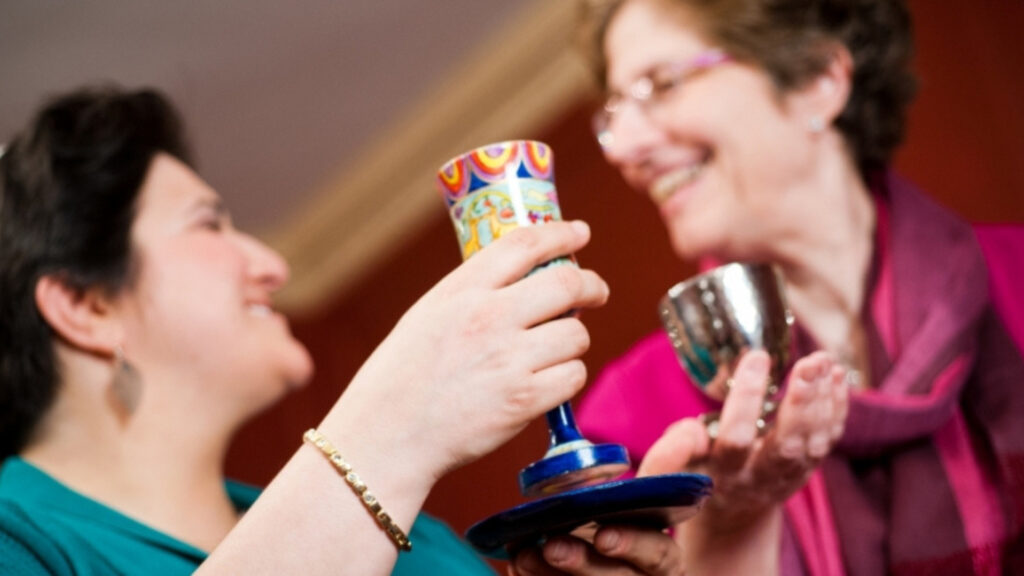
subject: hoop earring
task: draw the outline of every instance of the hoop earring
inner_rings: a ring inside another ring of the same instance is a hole
[[[127,361],[122,345],[117,345],[114,350],[114,376],[112,384],[112,391],[115,398],[126,414],[130,416],[135,412],[141,399],[142,391],[142,383],[138,372],[132,364]]]

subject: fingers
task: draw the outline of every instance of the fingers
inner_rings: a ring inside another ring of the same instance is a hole
[[[788,393],[781,406],[777,426],[780,451],[792,458],[807,455],[818,460],[825,455],[830,447],[834,413],[833,390],[834,383],[833,372],[834,362],[826,352],[817,352],[799,360],[792,370],[790,382],[793,386],[793,394]]]
[[[837,364],[832,371],[832,388],[834,407],[834,420],[831,427],[830,433],[833,445],[840,440],[844,431],[849,409],[849,404],[850,388],[847,384],[846,379],[846,370]]]
[[[602,528],[598,531],[594,541],[594,547],[597,552],[605,557],[617,559],[636,569],[639,573],[654,576],[664,576],[682,574],[682,556],[680,548],[668,534],[656,530],[612,526]]]
[[[509,564],[508,571],[511,576],[563,576],[565,573],[551,566],[545,561],[540,548],[533,547],[522,551],[516,555]]]
[[[499,238],[469,259],[459,267],[459,273],[491,287],[499,287],[508,285],[522,278],[537,266],[555,258],[572,254],[586,245],[590,238],[589,226],[580,221],[570,222],[551,222],[541,226],[529,226],[517,228]]]
[[[799,479],[812,468],[809,452],[810,440],[822,428],[824,412],[831,412],[831,402],[824,404],[822,400],[822,381],[826,380],[826,386],[831,383],[830,373],[832,366],[827,354],[819,352],[799,360],[791,372],[785,396],[782,401],[773,429],[767,437],[758,458],[758,464],[753,468],[767,474],[774,474],[778,478]],[[825,393],[830,397],[830,391],[826,388]]]
[[[613,526],[599,529],[592,545],[573,537],[558,537],[550,539],[540,550],[532,549],[519,554],[514,560],[512,573],[521,576],[543,576],[560,574],[579,575],[629,575],[672,576],[683,574],[681,550],[669,535],[653,529]]]
[[[716,461],[716,467],[721,473],[728,474],[742,469],[758,434],[757,423],[762,411],[769,375],[770,359],[767,353],[761,350],[752,350],[744,355],[738,363],[733,380],[733,385],[724,403],[719,423],[718,437],[712,448],[713,456]]]
[[[546,268],[503,289],[502,296],[516,303],[516,307],[510,306],[513,321],[520,325],[532,326],[575,309],[596,307],[605,304],[609,295],[609,287],[594,271],[580,269],[571,265],[558,265]]]
[[[704,425],[700,420],[693,418],[688,418],[679,421],[668,427],[664,433],[652,446],[646,454],[638,469],[638,477],[679,472],[687,468],[690,463],[707,457],[710,446],[710,439]]]
[[[847,410],[845,372],[826,352],[817,352],[798,361],[792,370],[786,395],[782,402],[774,428],[768,436],[753,468],[762,477],[772,476],[776,481],[797,487],[828,453],[842,432]]]
[[[512,411],[521,409],[527,412],[532,418],[560,404],[569,400],[583,388],[586,382],[587,372],[585,364],[580,359],[574,359],[535,372],[529,381],[529,385],[522,388],[517,396],[510,399],[509,407]]]
[[[521,333],[517,350],[529,360],[534,372],[580,357],[589,349],[591,341],[589,333],[582,322],[574,317],[566,317],[543,323]]]

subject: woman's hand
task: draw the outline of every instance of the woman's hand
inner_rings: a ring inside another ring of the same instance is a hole
[[[337,408],[348,423],[347,430],[366,430],[374,447],[385,452],[392,464],[435,480],[449,470],[493,450],[547,410],[571,398],[585,384],[586,370],[579,358],[591,344],[587,330],[577,317],[562,317],[574,310],[599,306],[608,298],[608,287],[595,273],[569,265],[552,266],[527,276],[538,264],[579,251],[589,240],[589,228],[581,222],[558,222],[513,230],[473,256],[437,284],[406,313],[357,374]]]
[[[816,352],[799,360],[792,369],[787,389],[774,423],[766,434],[758,436],[756,423],[761,413],[769,373],[770,359],[763,351],[751,351],[738,364],[732,389],[725,401],[720,418],[718,437],[712,443],[703,424],[697,419],[685,419],[673,424],[648,452],[640,467],[640,475],[660,474],[687,470],[703,472],[711,476],[714,482],[714,491],[705,508],[694,521],[714,532],[728,532],[748,526],[756,518],[774,506],[779,505],[802,486],[842,434],[848,407],[848,389],[844,383],[845,371],[826,352]]]
[[[621,526],[607,526],[598,529],[591,542],[580,538],[565,536],[549,539],[543,547],[524,550],[515,557],[508,569],[511,576],[522,576],[590,575],[597,576],[679,576],[685,574],[681,550],[672,537],[658,530]]]

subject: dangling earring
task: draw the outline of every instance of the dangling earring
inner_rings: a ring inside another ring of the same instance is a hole
[[[825,123],[824,119],[820,116],[813,116],[808,120],[807,127],[809,132],[813,134],[818,134],[822,133],[825,129]]]
[[[118,344],[114,350],[114,378],[112,384],[112,389],[114,396],[127,415],[133,414],[136,409],[141,398],[142,390],[142,383],[138,372],[131,363],[127,361],[122,346]]]

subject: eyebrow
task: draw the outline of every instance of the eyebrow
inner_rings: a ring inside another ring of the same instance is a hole
[[[634,84],[643,78],[647,78],[659,71],[667,67],[671,67],[680,63],[667,56],[653,62],[642,69],[627,82],[623,88],[628,89]],[[618,94],[623,92],[619,89],[612,90],[610,86],[606,86],[606,92]]]
[[[212,210],[218,217],[230,219],[230,213],[220,197],[203,197],[191,203],[187,209],[188,213],[192,213],[199,212],[203,210]]]

